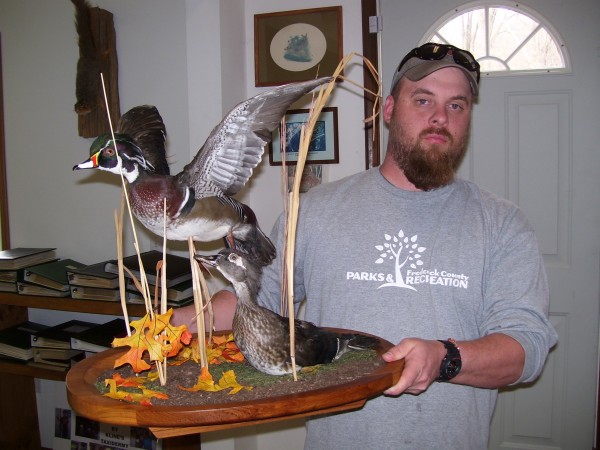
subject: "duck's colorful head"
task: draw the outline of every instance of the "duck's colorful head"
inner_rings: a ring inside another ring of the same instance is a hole
[[[115,139],[109,134],[104,134],[97,137],[92,144],[90,148],[91,157],[81,163],[74,166],[73,170],[96,168],[118,174],[122,171],[129,182],[133,182],[139,175],[140,169],[147,171],[154,171],[153,167],[143,156],[141,151],[134,141],[127,135],[119,134],[115,134]]]

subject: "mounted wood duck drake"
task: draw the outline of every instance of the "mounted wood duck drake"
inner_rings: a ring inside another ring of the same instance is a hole
[[[257,304],[256,297],[260,286],[261,266],[252,261],[250,257],[232,249],[226,249],[215,255],[196,255],[196,259],[208,267],[215,267],[231,282],[238,298],[232,326],[234,339],[241,352],[252,366],[258,370],[271,375],[281,375],[291,373],[292,369],[290,353],[290,343],[289,320]],[[330,363],[349,351],[374,348],[379,340],[370,336],[348,333],[336,333],[319,327],[309,322],[295,319],[295,329],[296,363],[298,368]]]
[[[178,174],[171,177],[165,151],[166,128],[156,107],[147,105],[135,107],[123,115],[119,121],[114,142],[110,134],[100,135],[91,145],[89,159],[73,167],[73,170],[96,168],[118,174],[122,172],[128,183],[128,192],[133,214],[148,230],[163,237],[163,204],[165,197],[167,214],[166,237],[171,240],[186,240],[191,236],[197,241],[207,242],[226,237],[227,244],[251,255],[262,265],[270,263],[275,255],[275,247],[259,227],[254,213],[251,208],[231,197],[243,187],[262,158],[265,145],[271,140],[271,134],[279,125],[281,119],[292,103],[315,88],[332,80],[331,76],[304,82],[284,85],[257,95],[236,105],[212,131],[194,159]]]

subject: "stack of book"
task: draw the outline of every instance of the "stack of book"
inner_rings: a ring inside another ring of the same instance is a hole
[[[189,280],[179,283],[167,288],[167,307],[181,307],[193,303],[193,282],[190,278]],[[140,304],[144,303],[143,297],[135,286],[133,280],[127,280],[128,303],[136,304]],[[152,299],[156,297],[160,298],[160,283],[159,286],[149,283],[150,294]]]
[[[118,276],[118,261],[113,259],[75,269],[67,272],[71,297],[78,299],[113,301],[120,301],[120,294]],[[178,255],[166,254],[167,302],[168,306],[173,307],[182,306],[193,302],[192,279],[189,259]],[[141,278],[140,262],[137,255],[131,255],[123,258],[123,264],[129,271],[124,271],[126,285],[125,290],[127,303],[144,303],[143,297],[134,283],[133,276],[140,282]],[[149,286],[151,295],[153,300],[158,285],[160,290],[160,276],[157,280],[157,263],[162,260],[162,252],[154,250],[139,254]]]
[[[17,293],[17,283],[19,279],[21,271],[17,270],[0,270],[0,292],[10,292]]]
[[[46,263],[27,267],[23,270],[22,281],[17,282],[18,293],[26,295],[34,295],[58,297],[66,297],[70,295],[70,287],[67,276],[67,271],[77,269],[85,265],[72,259],[61,259],[56,261]]]
[[[77,362],[85,358],[85,350],[71,348],[71,338],[80,334],[97,326],[96,323],[73,319],[63,323],[40,330],[31,334],[30,342],[32,349],[32,354],[33,358],[28,364],[36,367],[59,370],[65,370],[70,368]]]
[[[165,258],[166,262],[166,272],[167,306],[172,307],[179,307],[193,302],[192,280],[192,276],[189,258],[167,253]],[[126,288],[129,293],[134,294],[130,297],[129,302],[134,303],[143,303],[143,299],[133,279],[141,280],[140,259],[142,264],[153,300],[158,289],[158,297],[160,298],[160,286],[161,276],[159,276],[157,265],[163,258],[162,252],[153,250],[139,254],[140,258],[136,255],[132,255],[123,259],[123,265],[128,268],[131,274],[126,271],[127,284]],[[118,267],[115,260],[106,264],[105,269],[110,272],[118,273]]]
[[[0,292],[18,292],[18,282],[23,281],[23,274],[26,267],[57,260],[56,248],[28,248],[20,247],[16,248],[0,251]]]
[[[137,255],[133,255],[123,258],[123,264],[139,281],[141,278],[140,259],[149,284],[154,285],[158,284],[157,273],[157,265],[163,258],[162,252],[151,250],[140,254],[139,259]],[[167,253],[165,258],[166,262],[167,287],[171,287],[192,278],[189,258]],[[116,260],[111,260],[105,263],[105,270],[118,275],[118,265]],[[126,271],[125,276],[131,279],[131,275]]]
[[[85,352],[78,349],[72,349],[69,341],[65,341],[65,334],[81,330],[83,326],[87,326],[85,322],[77,323],[73,321],[54,327],[30,321],[25,322],[0,331],[0,357],[37,367],[52,370],[65,371],[85,357]]]
[[[0,356],[11,358],[22,361],[33,360],[33,348],[31,342],[32,335],[45,329],[50,328],[46,325],[30,321],[26,321],[17,325],[9,327],[0,331]]]
[[[99,324],[70,338],[70,348],[94,353],[103,351],[111,348],[111,344],[115,337],[121,338],[127,335],[127,325],[124,319],[117,318],[102,324]]]
[[[72,320],[53,326],[49,326],[29,321],[0,331],[0,357],[9,359],[14,362],[19,361],[35,367],[61,371],[67,370],[90,353],[100,352],[110,348],[115,337],[125,337],[127,333],[127,325],[124,319],[117,318],[101,324],[78,320]]]
[[[70,288],[71,298],[80,299],[96,300],[107,301],[120,301],[120,296],[118,275],[113,273],[107,272],[105,269],[106,261],[67,271],[67,275]]]

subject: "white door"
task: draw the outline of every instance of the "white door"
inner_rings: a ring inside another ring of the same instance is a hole
[[[559,344],[551,353],[541,378],[531,386],[503,390],[494,414],[490,449],[591,449],[594,445],[595,414],[598,354],[600,233],[600,7],[599,0],[527,0],[525,5],[541,14],[561,34],[572,61],[572,73],[483,78],[479,103],[475,106],[471,147],[461,169],[461,175],[520,205],[536,229],[546,264],[551,292],[550,318],[559,335]],[[383,18],[381,53],[381,71],[386,96],[393,72],[402,56],[417,44],[431,26],[442,16],[461,5],[454,0],[426,0],[412,1],[380,0],[380,14]]]

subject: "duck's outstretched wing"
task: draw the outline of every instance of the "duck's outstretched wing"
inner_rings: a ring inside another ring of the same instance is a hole
[[[154,167],[156,174],[169,175],[170,171],[166,156],[165,144],[166,134],[166,129],[163,120],[156,107],[151,105],[141,105],[131,109],[120,117],[117,127],[119,134],[124,134],[130,136],[141,151],[144,157]]]
[[[227,114],[218,126],[214,128],[203,146],[195,157],[177,176],[182,184],[194,187],[197,197],[221,194],[232,195],[236,193],[244,186],[262,157],[265,145],[271,141],[271,134],[278,126],[282,118],[292,103],[318,86],[331,81],[333,77],[324,77],[308,81],[283,85],[261,93],[239,104]]]

